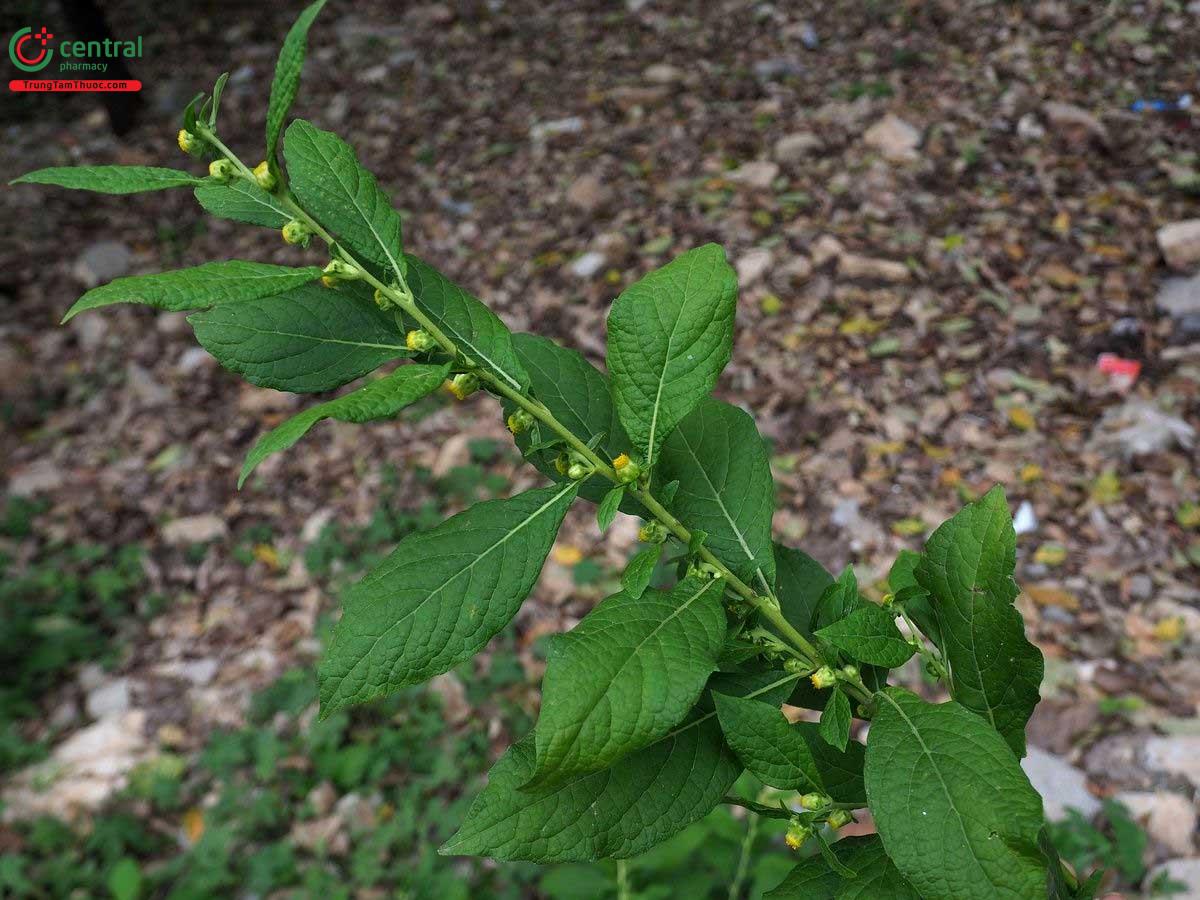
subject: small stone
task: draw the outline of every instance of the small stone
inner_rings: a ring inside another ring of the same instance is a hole
[[[806,257],[802,255],[795,255],[776,270],[775,276],[790,284],[799,284],[807,280],[811,277],[813,270],[812,262]]]
[[[583,119],[579,117],[569,117],[560,119],[536,123],[530,128],[530,138],[535,141],[542,141],[556,136],[582,133],[584,129]]]
[[[879,151],[886,160],[893,162],[912,162],[920,158],[917,149],[921,140],[921,132],[914,126],[897,116],[890,113],[863,133],[863,141],[867,146]]]
[[[1018,120],[1016,131],[1018,136],[1023,140],[1034,142],[1038,142],[1044,139],[1046,133],[1044,128],[1033,113],[1027,113]]]
[[[570,274],[582,279],[590,279],[600,272],[607,262],[606,257],[602,253],[595,251],[589,251],[577,258],[569,267]]]
[[[760,160],[746,163],[725,175],[726,179],[731,182],[757,189],[766,189],[770,187],[774,180],[779,175],[780,169],[778,164],[770,161]]]
[[[763,81],[772,81],[800,75],[804,72],[804,66],[796,60],[783,57],[774,57],[756,62],[753,67],[756,78]]]
[[[588,213],[593,213],[607,205],[612,195],[598,176],[586,174],[574,181],[566,192],[566,200],[572,205]]]
[[[908,281],[912,275],[906,264],[890,260],[871,258],[856,254],[846,253],[839,258],[838,272],[845,277],[884,281],[894,283]]]
[[[168,544],[175,546],[184,546],[209,542],[221,539],[228,535],[228,528],[224,520],[211,513],[176,519],[166,524],[161,531],[162,539]]]
[[[1048,101],[1042,105],[1042,112],[1048,124],[1068,139],[1083,140],[1094,138],[1107,145],[1109,139],[1106,128],[1095,116],[1078,106],[1056,101]]]
[[[820,268],[831,260],[838,260],[845,252],[845,248],[838,239],[830,235],[822,235],[813,244],[810,250],[811,261],[814,268]]]
[[[1042,795],[1047,819],[1057,821],[1066,817],[1067,809],[1077,809],[1085,818],[1089,818],[1100,810],[1102,803],[1088,790],[1086,774],[1061,758],[1031,746],[1021,764],[1035,789]]]
[[[1188,799],[1176,793],[1164,791],[1151,792],[1119,792],[1114,799],[1126,806],[1135,818],[1143,822],[1148,833],[1155,841],[1175,854],[1189,854],[1193,852],[1193,837],[1197,823],[1196,809]]]
[[[128,272],[132,259],[132,252],[123,242],[107,240],[94,243],[85,249],[75,261],[72,272],[75,278],[87,288],[91,288],[107,282]]]
[[[51,492],[61,487],[65,480],[64,472],[49,458],[43,458],[12,472],[7,487],[7,492],[13,497],[31,497],[37,494]]]
[[[124,714],[130,708],[129,682],[128,678],[118,678],[103,683],[88,692],[85,702],[85,708],[89,716],[95,719],[100,719],[108,716]]]
[[[819,152],[822,148],[822,142],[816,135],[806,132],[800,132],[787,135],[781,138],[774,144],[773,153],[774,159],[781,164],[787,164],[799,162]]]
[[[653,84],[666,85],[677,84],[684,79],[685,72],[678,67],[667,64],[654,64],[645,69],[643,73],[643,78]]]
[[[757,283],[766,275],[772,265],[772,255],[770,250],[762,248],[753,248],[738,258],[735,266],[737,273],[739,286],[744,289]]]
[[[70,321],[69,326],[76,336],[80,348],[86,356],[93,354],[101,348],[110,330],[107,318],[101,314],[89,314],[79,315]]]
[[[1177,735],[1169,737],[1155,737],[1148,740],[1144,748],[1144,755],[1147,767],[1151,769],[1185,777],[1196,787],[1200,787],[1200,735]]]
[[[1176,270],[1187,271],[1200,261],[1200,219],[1191,219],[1168,224],[1159,229],[1156,236],[1159,247],[1167,264]]]

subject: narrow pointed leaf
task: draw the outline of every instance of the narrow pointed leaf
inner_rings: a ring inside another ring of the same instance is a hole
[[[661,553],[660,545],[652,545],[642,549],[628,562],[625,570],[622,575],[621,580],[623,591],[628,595],[635,598],[642,596],[649,584]]]
[[[617,513],[625,492],[625,485],[619,485],[612,488],[597,507],[597,523],[601,532],[606,531],[611,525]]]
[[[206,179],[184,171],[157,167],[102,165],[98,166],[53,167],[37,170],[13,179],[9,184],[42,184],[109,194],[130,194],[184,186],[193,186],[205,183]]]
[[[136,303],[170,311],[191,310],[267,297],[304,285],[321,277],[321,269],[316,267],[295,268],[240,260],[231,260],[206,263],[192,268],[152,274],[123,277],[89,291],[77,300],[63,317],[63,323],[86,310],[119,303]]]
[[[221,305],[189,317],[198,341],[224,366],[259,386],[300,393],[329,391],[372,371],[386,361],[410,355],[392,319],[370,301],[355,293],[307,285],[282,294],[239,303]]]
[[[575,485],[557,485],[524,492],[508,499],[481,502],[432,529],[405,537],[388,558],[348,591],[342,615],[319,671],[322,716],[342,707],[366,701],[442,673],[475,654],[511,620],[534,585],[575,492]]]
[[[702,701],[683,724],[661,740],[618,761],[613,767],[556,785],[524,790],[534,772],[535,754],[532,734],[510,748],[489,772],[487,785],[474,801],[461,828],[440,850],[441,854],[488,856],[505,860],[529,860],[545,863],[633,857],[674,835],[718,806],[743,769],[724,742],[710,702]],[[750,697],[778,705],[796,677],[774,672],[748,676],[714,675],[710,682],[710,690]]]
[[[853,611],[846,617],[827,626],[815,634],[837,647],[857,661],[889,668],[900,666],[910,658],[915,651],[913,645],[906,641],[896,625],[893,614],[886,609],[869,602]]]
[[[285,38],[278,57],[270,94],[266,123],[266,159],[273,161],[282,127],[297,93],[306,55],[308,31],[327,0],[317,0],[302,11]]]
[[[560,783],[569,778],[606,768],[621,758],[660,739],[683,719],[699,698],[725,641],[726,617],[721,599],[724,586],[720,580],[689,578],[670,591],[650,591],[636,599],[620,592],[601,602],[574,630],[555,639],[550,648],[542,692],[542,706],[535,733],[536,765],[532,785]]]
[[[404,275],[400,217],[372,174],[360,165],[352,148],[335,134],[317,129],[309,122],[299,118],[286,129],[284,149],[291,189],[305,209],[328,230],[332,231],[357,259],[373,267],[376,275],[386,281],[400,281]]]
[[[1045,897],[1048,867],[1037,841],[1043,822],[1042,802],[1005,740],[980,717],[954,701],[933,706],[905,689],[889,688],[877,694],[877,708],[868,737],[865,778],[870,807],[887,854],[918,893],[929,900],[944,900]]]
[[[615,300],[609,316],[607,364],[613,383],[614,399],[621,418],[634,444],[650,465],[656,461],[661,445],[681,420],[712,390],[731,355],[734,311],[737,289],[736,276],[720,246],[709,244],[685,253],[628,288]]]
[[[1015,534],[1004,493],[998,486],[945,522],[930,537],[914,574],[921,587],[928,591],[942,651],[949,670],[951,696],[962,705],[984,717],[1004,737],[1019,758],[1025,751],[1025,726],[1037,704],[1044,665],[1040,651],[1026,639],[1022,617],[1012,604],[1019,591],[1012,577],[1015,563]]]
[[[662,480],[681,482],[669,509],[693,530],[708,534],[704,545],[735,572],[761,592],[770,592],[775,582],[775,562],[770,530],[774,511],[774,489],[766,449],[749,414],[726,403],[709,398],[702,401],[663,442],[657,473]]]
[[[291,418],[262,436],[247,455],[238,482],[239,489],[256,466],[271,454],[291,448],[313,425],[324,419],[331,418],[344,422],[361,423],[394,416],[405,407],[438,389],[449,374],[450,366],[409,365],[403,366],[355,391],[333,400],[319,404]]]
[[[513,335],[500,319],[483,303],[452,282],[440,272],[415,256],[409,254],[405,256],[409,283],[418,307],[431,318],[465,355],[516,391],[529,388],[529,378],[514,349]]]
[[[850,703],[844,691],[836,686],[829,696],[819,722],[819,733],[826,743],[839,750],[845,750],[849,738],[852,716]]]
[[[280,228],[291,220],[291,216],[274,196],[265,191],[255,183],[241,178],[226,184],[214,182],[202,184],[196,187],[194,194],[201,206],[212,215],[240,222],[274,228]]]
[[[777,705],[717,695],[715,699],[725,739],[748,770],[768,785],[784,790],[825,793],[838,802],[865,803],[866,796],[863,781],[863,746],[855,741],[843,746],[843,750],[835,749],[823,740],[816,724],[805,722],[790,724]]]
[[[848,879],[839,874],[819,855],[808,858],[795,867],[780,885],[764,894],[764,900],[920,900],[920,896],[916,893],[888,858],[877,835],[845,838],[830,845],[840,864],[855,872],[855,877]]]

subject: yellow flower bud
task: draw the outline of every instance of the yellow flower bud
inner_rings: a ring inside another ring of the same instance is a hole
[[[406,345],[409,350],[416,352],[426,352],[437,348],[437,342],[428,332],[419,329],[408,331],[406,335]]]
[[[227,159],[218,159],[211,162],[209,166],[209,174],[213,179],[222,183],[227,183],[236,175],[236,170],[233,164]]]
[[[181,151],[192,156],[198,156],[203,150],[203,141],[193,134],[185,129],[180,129],[177,136],[177,141]]]
[[[322,285],[328,288],[332,288],[336,286],[338,280],[334,277],[329,275],[323,275],[320,280]]]
[[[478,389],[480,384],[478,377],[471,373],[462,373],[445,382],[445,386],[448,391],[459,400],[464,400]]]
[[[797,851],[802,847],[813,832],[811,827],[793,819],[790,823],[785,838],[785,843],[792,851]]]
[[[640,466],[625,453],[622,453],[612,460],[612,464],[615,472],[620,483],[627,484],[635,482],[641,474]]]
[[[854,821],[853,817],[850,812],[844,809],[836,809],[831,812],[827,819],[828,825],[833,829],[837,829],[845,826]]]
[[[808,793],[799,797],[799,804],[803,809],[811,811],[822,809],[829,805],[831,801],[830,797],[820,793]]]
[[[819,689],[824,689],[832,686],[837,682],[836,674],[827,666],[823,666],[811,674],[810,680],[814,688]]]
[[[264,190],[269,192],[274,190],[277,184],[277,180],[274,174],[270,170],[268,162],[264,160],[257,165],[253,170],[254,177],[259,186]]]
[[[526,411],[520,409],[513,412],[507,419],[507,427],[514,435],[522,433],[528,430],[534,423],[534,419],[532,415]]]
[[[298,220],[292,220],[282,227],[282,235],[283,239],[286,243],[295,245],[298,244],[307,248],[313,233],[311,229],[304,223]]]
[[[645,523],[639,530],[638,537],[641,542],[652,544],[661,544],[667,539],[667,532],[665,526],[656,521],[650,521]]]

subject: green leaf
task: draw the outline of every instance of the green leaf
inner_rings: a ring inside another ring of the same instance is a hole
[[[651,545],[640,550],[627,564],[626,568],[621,577],[621,582],[624,593],[635,598],[642,596],[649,584],[661,553],[661,545]]]
[[[625,492],[625,485],[617,485],[607,493],[597,508],[597,523],[601,532],[606,531],[611,525],[617,513]]]
[[[893,613],[868,601],[844,618],[829,625],[818,631],[817,635],[858,661],[893,669],[905,663],[915,652],[913,645],[906,641],[896,625]]]
[[[800,550],[774,544],[774,555],[776,566],[776,595],[780,603],[782,613],[790,624],[807,637],[811,637],[815,610],[823,592],[834,580],[821,564]]]
[[[529,377],[518,358],[511,333],[501,320],[484,304],[456,285],[434,268],[411,254],[406,254],[408,281],[416,303],[455,344],[468,357],[513,389],[521,391],[530,386]]]
[[[136,900],[143,895],[143,880],[140,868],[135,858],[123,857],[116,862],[109,871],[105,882],[114,900]]]
[[[291,448],[316,422],[329,418],[352,423],[363,423],[396,415],[400,410],[436,390],[449,374],[450,366],[409,365],[401,367],[353,392],[313,407],[287,420],[261,437],[247,455],[238,482],[239,489],[256,466],[271,454]]]
[[[901,550],[889,573],[888,579],[889,587],[895,596],[895,601],[918,628],[936,645],[941,646],[941,638],[928,593],[916,580],[916,569],[922,559],[921,554],[906,549]]]
[[[663,442],[657,472],[663,480],[679,480],[680,486],[669,509],[692,529],[707,532],[706,547],[739,576],[756,584],[756,588],[769,593],[774,585],[775,569],[771,531],[774,502],[773,484],[766,449],[749,414],[726,403],[709,398],[702,401]]]
[[[211,97],[208,123],[210,127],[215,129],[218,118],[220,104],[224,90],[230,76],[230,72],[224,72],[218,78],[214,85]]]
[[[1012,604],[1019,591],[1012,577],[1015,563],[1015,532],[1002,488],[995,487],[976,503],[969,504],[930,536],[915,574],[920,586],[929,592],[941,649],[949,669],[951,696],[965,707],[983,716],[1005,739],[1018,757],[1025,755],[1025,726],[1038,700],[1044,664],[1040,651],[1026,639],[1021,615]]]
[[[326,0],[317,0],[302,11],[287,34],[278,57],[271,89],[266,122],[266,159],[273,162],[281,129],[297,93],[306,55],[307,35],[313,22],[325,4]]]
[[[888,581],[889,588],[894,594],[907,587],[917,585],[916,574],[916,569],[921,559],[921,554],[903,548],[899,553],[889,572]]]
[[[619,592],[600,603],[573,631],[556,638],[550,647],[542,691],[542,706],[535,733],[536,764],[530,787],[561,782],[570,777],[602,770],[630,753],[643,748],[665,736],[695,705],[716,665],[725,638],[726,618],[722,600],[724,585],[720,580],[689,578],[670,591],[649,591],[638,599]]]
[[[529,490],[511,498],[478,503],[430,530],[407,536],[384,561],[347,592],[343,613],[318,672],[322,717],[347,705],[366,701],[446,671],[476,653],[511,620],[536,581],[565,514],[575,495],[574,484]]]
[[[199,343],[225,367],[241,374],[254,385],[305,394],[331,390],[371,371],[386,361],[410,355],[391,317],[357,293],[307,285],[282,294],[241,303],[221,305],[189,317]]]
[[[239,260],[208,262],[192,268],[152,274],[124,277],[90,290],[77,300],[62,319],[64,323],[83,311],[118,303],[138,303],[169,311],[189,310],[253,300],[277,294],[311,282],[321,277],[322,269],[315,267],[296,268]]]
[[[374,266],[376,276],[386,281],[402,281],[405,273],[401,235],[401,219],[373,175],[360,165],[352,148],[333,133],[320,130],[305,120],[297,119],[286,130],[284,149],[291,189],[305,209],[326,228],[335,233],[344,246],[360,261]]]
[[[275,197],[265,191],[255,183],[244,179],[238,179],[227,184],[212,182],[199,185],[194,192],[196,199],[206,211],[213,215],[230,220],[272,228],[281,228],[292,218]]]
[[[845,750],[849,738],[852,716],[850,703],[844,691],[839,687],[834,687],[827,701],[819,722],[819,733],[826,743],[839,750]]]
[[[712,390],[731,355],[734,312],[737,289],[736,276],[719,245],[709,244],[685,253],[626,289],[613,304],[608,320],[607,365],[613,381],[614,399],[622,422],[649,465],[656,461],[660,446],[682,419]]]
[[[920,895],[930,900],[972,898],[1016,898],[1045,896],[1047,873],[1046,863],[1037,845],[1043,822],[1042,802],[1003,738],[975,714],[953,701],[933,706],[905,689],[889,688],[877,694],[877,707],[868,738],[865,769],[867,797],[887,854]]]
[[[920,896],[915,892],[888,858],[877,835],[843,838],[830,846],[840,863],[856,873],[856,877],[848,879],[841,876],[820,856],[809,857],[794,868],[780,885],[764,894],[764,900],[920,900]]]
[[[823,740],[816,724],[807,722],[790,724],[777,705],[716,694],[715,699],[722,728],[727,742],[750,772],[768,785],[784,790],[826,793],[838,802],[865,803],[866,797],[863,780],[863,745],[853,741],[838,751]]]
[[[847,617],[850,613],[864,605],[867,601],[860,597],[856,577],[852,567],[848,565],[844,568],[835,581],[831,582],[823,592],[817,604],[812,626],[817,631]]]
[[[711,703],[701,702],[686,722],[658,742],[617,762],[613,767],[557,785],[524,790],[535,769],[534,735],[514,744],[489,772],[487,786],[475,799],[460,830],[438,852],[449,855],[482,855],[504,860],[529,860],[545,863],[633,857],[672,836],[713,810],[741,774],[741,767],[723,740]],[[709,690],[751,697],[779,704],[796,677],[774,672],[748,676],[714,675]]]
[[[100,166],[55,167],[37,170],[13,179],[9,184],[43,184],[72,189],[123,195],[183,186],[193,186],[205,183],[206,179],[178,170],[156,167],[104,165]]]

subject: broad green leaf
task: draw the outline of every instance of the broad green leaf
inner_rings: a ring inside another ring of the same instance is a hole
[[[376,275],[386,281],[402,281],[405,273],[401,235],[401,219],[373,175],[360,165],[352,148],[335,134],[317,129],[309,122],[298,118],[286,130],[284,149],[291,189],[307,212],[338,237],[343,245],[361,262],[374,266]]]
[[[531,382],[517,355],[512,334],[500,319],[483,303],[452,282],[436,269],[411,254],[406,254],[408,284],[418,305],[466,356],[494,375],[511,389],[523,391]]]
[[[818,631],[817,635],[858,661],[893,669],[905,663],[915,652],[913,645],[906,641],[896,625],[893,613],[868,601],[842,619],[834,622]]]
[[[996,486],[976,503],[969,504],[931,535],[916,571],[917,582],[929,593],[943,655],[949,670],[951,696],[965,707],[983,716],[1005,739],[1018,757],[1025,755],[1025,726],[1038,700],[1044,665],[1040,651],[1026,639],[1021,615],[1012,604],[1019,591],[1012,577],[1015,563],[1015,534],[1003,490]]]
[[[597,523],[601,532],[606,531],[613,521],[617,513],[625,492],[625,485],[617,485],[607,493],[597,508]]]
[[[921,559],[921,554],[903,548],[899,553],[889,572],[888,581],[888,586],[893,593],[897,593],[904,588],[917,584],[916,575],[916,569]]]
[[[817,604],[812,625],[815,632],[843,619],[867,602],[860,596],[856,576],[851,566],[846,566],[836,579],[825,588]]]
[[[649,584],[661,553],[661,545],[651,545],[640,550],[627,564],[621,578],[622,590],[628,595],[635,598],[642,596]]]
[[[834,580],[822,565],[800,550],[775,544],[776,578],[775,589],[783,614],[790,624],[807,637],[811,636],[815,610],[823,592]]]
[[[235,221],[272,228],[282,228],[292,217],[274,196],[268,193],[256,184],[245,179],[238,179],[227,184],[212,182],[199,185],[194,192],[196,199],[206,211],[213,215]]]
[[[820,855],[809,857],[794,868],[780,885],[764,894],[764,900],[920,900],[920,896],[910,886],[887,856],[877,835],[843,838],[830,846],[841,864],[856,873],[854,878],[844,878],[832,869]]]
[[[677,480],[681,483],[669,509],[692,529],[707,532],[705,546],[742,578],[748,580],[758,590],[769,593],[776,581],[771,529],[774,506],[774,489],[766,448],[750,416],[740,409],[708,397],[684,418],[662,444],[657,473],[664,481]]]
[[[266,159],[273,162],[281,129],[297,93],[306,54],[308,32],[313,22],[325,4],[326,0],[317,0],[302,11],[290,29],[281,48],[276,65],[269,101],[266,123]]]
[[[392,319],[370,301],[352,292],[307,285],[282,294],[241,303],[221,305],[189,317],[199,343],[225,367],[240,374],[258,386],[299,393],[330,391],[373,370],[386,361],[410,355]]]
[[[537,579],[564,516],[575,495],[575,484],[529,490],[508,499],[480,502],[430,530],[405,537],[387,559],[347,592],[344,610],[319,671],[322,716],[350,704],[361,703],[444,672],[476,653],[512,619]]]
[[[737,289],[736,276],[719,245],[709,244],[685,253],[626,289],[613,304],[608,320],[607,365],[612,378],[615,403],[626,429],[649,464],[655,463],[661,446],[680,421],[712,390],[731,355],[734,312]]]
[[[819,734],[831,746],[839,750],[845,750],[849,738],[852,716],[850,702],[845,693],[840,687],[834,687],[827,701],[819,722]]]
[[[197,267],[160,273],[123,277],[88,291],[74,303],[62,319],[64,323],[83,311],[118,303],[138,303],[169,311],[182,311],[253,300],[277,294],[304,285],[321,277],[322,269],[315,267],[296,268],[239,260],[230,260],[205,263]]]
[[[550,646],[542,690],[542,705],[535,732],[536,764],[532,786],[561,782],[571,777],[598,771],[664,737],[696,704],[715,665],[725,639],[726,617],[722,601],[724,585],[720,580],[689,578],[669,591],[648,591],[638,599],[619,592],[603,601],[571,632],[557,637]]]
[[[474,801],[461,828],[438,852],[448,855],[482,855],[504,860],[529,860],[546,863],[633,857],[670,837],[713,810],[743,771],[732,751],[725,745],[711,702],[702,701],[685,722],[663,739],[618,761],[613,767],[556,785],[528,790],[522,789],[533,775],[535,759],[533,735],[513,745],[489,772],[487,785]],[[709,690],[758,698],[763,702],[779,704],[796,677],[774,672],[750,676],[714,675]]]
[[[866,751],[865,780],[870,807],[887,854],[920,895],[931,900],[1045,897],[1047,865],[1037,843],[1043,823],[1042,802],[1004,739],[980,717],[954,701],[933,706],[905,689],[889,688],[878,693]]]
[[[287,420],[261,437],[247,455],[238,482],[239,489],[256,466],[271,454],[291,448],[316,422],[329,418],[352,423],[363,423],[396,415],[400,410],[436,390],[449,375],[450,365],[409,365],[401,367],[353,392],[313,407]]]
[[[184,171],[157,167],[102,165],[98,166],[54,167],[33,171],[12,180],[9,184],[41,184],[111,194],[130,194],[184,186],[202,185],[207,180]]]
[[[849,743],[843,752],[835,749],[822,739],[817,724],[806,722],[790,724],[777,705],[718,695],[715,699],[721,725],[727,742],[750,772],[768,785],[784,790],[826,793],[838,802],[865,803],[863,776],[863,746],[856,742]]]

